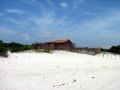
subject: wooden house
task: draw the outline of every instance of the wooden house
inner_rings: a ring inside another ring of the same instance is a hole
[[[70,50],[74,48],[74,44],[69,40],[55,40],[57,41],[53,41],[42,43],[36,43],[32,45],[34,49],[49,49],[62,50]]]

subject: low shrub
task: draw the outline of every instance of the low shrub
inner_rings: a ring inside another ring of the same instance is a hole
[[[44,49],[45,50],[43,52],[47,53],[51,53],[49,49]]]
[[[32,47],[28,45],[24,45],[20,46],[16,46],[10,47],[10,51],[13,52],[17,52],[24,51],[32,49]]]
[[[0,47],[0,56],[3,57],[8,57],[7,49],[5,47],[1,46]]]
[[[52,50],[48,49],[33,49],[34,51],[40,53],[44,52],[47,53],[51,53]]]
[[[0,45],[1,51],[0,52],[1,56],[4,55],[5,55],[6,57],[7,53],[6,55],[4,54],[9,50],[11,52],[18,52],[22,51],[31,50],[32,49],[32,45],[26,45],[14,42],[8,43],[4,43],[1,39],[0,41]]]
[[[112,46],[109,51],[113,53],[115,53],[120,54],[120,45],[116,46]]]

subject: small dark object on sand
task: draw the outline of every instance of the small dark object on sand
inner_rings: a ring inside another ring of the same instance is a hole
[[[96,77],[91,77],[94,78]]]
[[[75,78],[72,82],[72,83],[76,82],[76,80]]]

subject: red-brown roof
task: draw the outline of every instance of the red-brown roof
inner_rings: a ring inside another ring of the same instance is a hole
[[[69,40],[54,40],[56,41],[47,42],[50,43],[63,43],[71,41]]]

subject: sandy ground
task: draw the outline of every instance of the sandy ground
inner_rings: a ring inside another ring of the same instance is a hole
[[[45,53],[37,53],[33,52],[15,53],[13,54],[9,53],[9,58],[0,58],[0,90],[120,90],[120,56],[108,55],[107,55],[103,57],[103,53],[96,56],[74,53],[62,51],[55,51],[55,52],[51,54]]]

